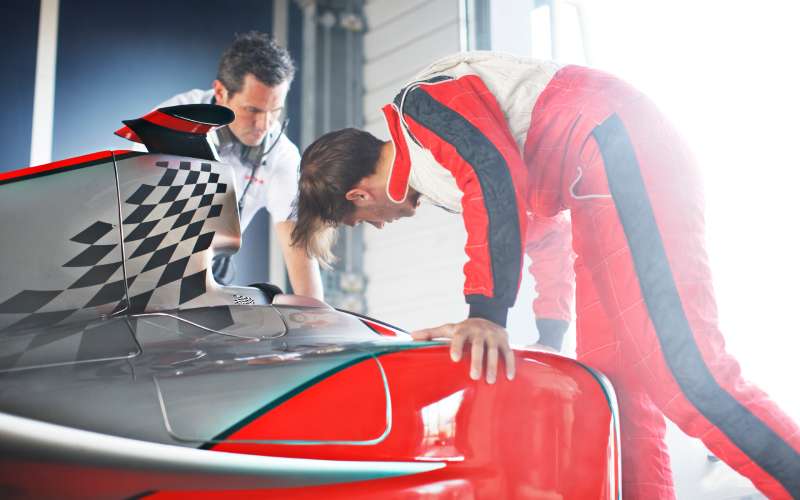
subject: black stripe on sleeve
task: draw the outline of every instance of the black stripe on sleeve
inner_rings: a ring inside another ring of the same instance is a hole
[[[505,159],[492,142],[478,129],[458,113],[437,101],[421,87],[411,91],[406,98],[403,111],[415,121],[455,148],[458,153],[473,169],[480,184],[488,217],[488,235],[491,270],[494,282],[494,297],[490,298],[480,295],[469,295],[466,300],[471,304],[479,304],[482,310],[492,309],[490,318],[483,314],[478,315],[504,325],[507,311],[515,302],[522,262],[521,238],[518,217],[516,196],[513,181]]]

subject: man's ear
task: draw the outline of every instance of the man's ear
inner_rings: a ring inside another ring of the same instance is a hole
[[[212,85],[214,93],[215,101],[219,104],[226,103],[228,96],[228,92],[224,85],[220,81],[215,79]]]
[[[372,199],[372,197],[368,191],[362,188],[358,187],[354,187],[345,194],[345,198],[353,203],[358,207],[364,206],[369,203]]]

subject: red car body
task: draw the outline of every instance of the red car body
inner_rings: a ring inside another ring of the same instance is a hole
[[[229,170],[192,135],[191,150],[208,158],[110,151],[0,175],[3,246],[0,286],[0,496],[7,498],[254,498],[403,499],[458,498],[615,499],[621,497],[618,422],[614,391],[604,376],[570,358],[540,351],[516,349],[516,377],[510,382],[501,375],[495,385],[469,379],[469,358],[452,363],[446,344],[414,341],[401,329],[308,299],[269,292],[269,287],[222,287],[212,280],[209,265],[216,251],[234,251],[240,238],[235,195]],[[130,122],[141,136],[157,137],[159,124]],[[158,144],[167,149],[186,138],[174,134]]]

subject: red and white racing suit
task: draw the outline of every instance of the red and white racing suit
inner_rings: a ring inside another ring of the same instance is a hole
[[[473,317],[482,317],[503,325],[518,292],[524,251],[531,255],[541,298],[536,317],[568,321],[572,284],[567,212],[571,215],[572,246],[577,256],[575,264],[578,359],[604,372],[616,386],[620,406],[624,496],[631,498],[657,499],[675,497],[665,440],[664,414],[688,434],[700,438],[716,454],[772,498],[800,497],[800,433],[797,426],[761,391],[741,378],[738,363],[726,352],[719,325],[704,240],[703,197],[695,160],[684,142],[649,99],[628,84],[596,70],[481,52],[458,54],[434,63],[383,109],[396,152],[387,186],[389,198],[402,203],[410,186],[441,207],[462,213],[467,232],[464,292]]]

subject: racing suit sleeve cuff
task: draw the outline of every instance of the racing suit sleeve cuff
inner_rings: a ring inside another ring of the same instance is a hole
[[[482,318],[493,322],[505,328],[507,320],[508,311],[508,307],[495,303],[480,301],[482,302],[474,302],[470,303],[469,318]]]
[[[569,322],[564,320],[550,319],[542,319],[536,318],[536,324],[539,335],[538,343],[551,347],[559,351],[561,351],[565,334],[569,326]]]

